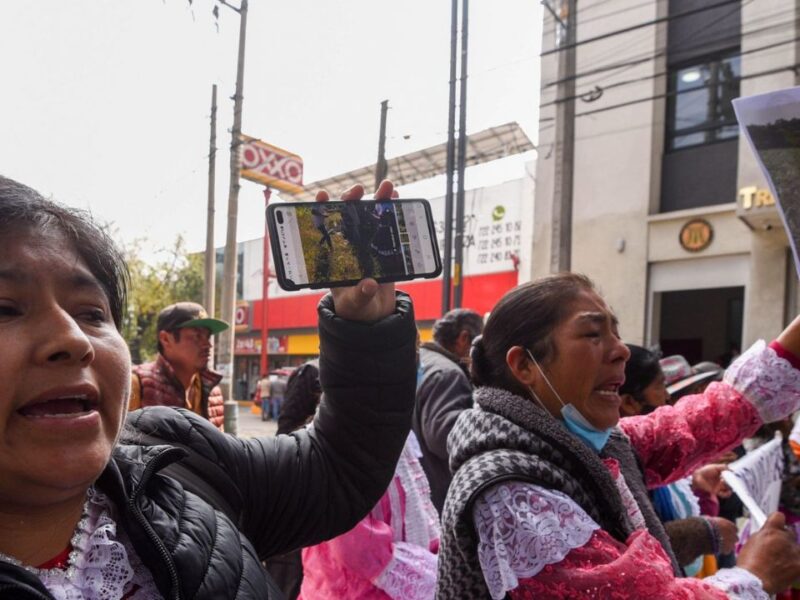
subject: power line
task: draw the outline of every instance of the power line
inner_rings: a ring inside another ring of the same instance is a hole
[[[797,19],[776,23],[744,32],[740,32],[738,26],[731,28],[731,34],[704,40],[695,44],[687,45],[682,48],[689,50],[703,47],[709,44],[716,44],[728,39],[735,41],[769,31],[786,27],[795,27]],[[577,73],[574,77],[578,79],[620,68],[641,64],[659,58],[667,53],[668,45],[652,53],[648,53],[622,62],[601,66],[590,70]],[[784,10],[751,22],[761,22],[793,13],[795,11]],[[552,87],[558,84],[561,80],[556,79],[543,85],[542,90]],[[722,20],[731,15],[726,15]]]
[[[649,80],[668,75],[672,71],[669,70],[650,75],[596,87],[595,89],[601,93],[608,90]],[[752,48],[732,56],[743,56],[757,52],[768,50],[795,42],[800,41],[800,36],[795,38],[756,48]],[[588,94],[586,92],[565,98],[559,98],[549,102],[540,105],[540,109],[573,99],[582,99]]]
[[[660,23],[674,20],[735,3],[741,2],[741,0],[723,0],[716,3],[667,16],[654,19],[624,28],[568,44],[565,44],[546,51],[542,52],[540,56],[545,56],[559,52],[571,48],[616,36],[632,31]]]
[[[712,87],[711,85],[705,85],[697,86],[683,90],[679,90],[637,99],[601,108],[576,114],[576,118],[595,114],[633,105],[644,102],[672,97],[682,94]],[[800,62],[794,64],[785,66],[756,73],[746,75],[731,79],[731,81],[740,81],[774,74],[789,70],[796,71],[800,68]],[[540,119],[540,122],[545,122],[556,121],[553,117]]]

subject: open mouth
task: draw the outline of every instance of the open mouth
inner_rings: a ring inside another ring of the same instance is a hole
[[[618,396],[621,384],[617,383],[611,383],[597,387],[594,391],[600,395],[607,396],[611,397]]]
[[[24,416],[34,418],[73,418],[89,414],[97,408],[97,403],[91,399],[86,395],[74,395],[76,396],[61,397],[29,404],[22,407],[17,412]]]

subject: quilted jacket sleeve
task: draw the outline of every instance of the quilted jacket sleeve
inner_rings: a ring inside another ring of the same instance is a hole
[[[191,447],[203,447],[229,474],[241,498],[240,528],[263,558],[329,539],[350,529],[366,515],[379,500],[390,481],[410,428],[416,381],[415,348],[416,329],[411,299],[398,291],[395,314],[375,323],[356,323],[337,318],[330,294],[321,300],[318,311],[321,349],[320,376],[324,397],[315,420],[309,428],[287,435],[249,439],[214,434],[203,423],[201,439],[194,435]]]

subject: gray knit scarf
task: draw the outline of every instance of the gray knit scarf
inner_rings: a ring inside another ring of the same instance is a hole
[[[644,517],[650,533],[659,540],[672,561],[676,575],[680,571],[666,533],[649,500],[642,473],[627,437],[619,430],[615,430],[600,456],[565,428],[562,422],[555,419],[529,400],[498,388],[480,388],[473,394],[478,407],[461,413],[448,439],[451,470],[455,473],[442,514],[442,530],[436,600],[489,598],[477,555],[477,540],[472,519],[472,504],[483,491],[503,481],[523,481],[565,493],[587,512],[602,528],[623,543],[634,530],[615,483],[601,458],[612,457],[619,461],[621,471]]]

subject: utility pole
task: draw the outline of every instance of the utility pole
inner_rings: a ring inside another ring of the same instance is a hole
[[[468,35],[468,16],[469,0],[463,0],[462,5],[461,34],[461,47],[460,82],[458,159],[457,163],[458,175],[458,183],[456,203],[454,249],[453,308],[461,308],[463,293],[463,267],[465,200],[465,182],[466,144],[467,140],[466,127],[467,77]]]
[[[577,0],[560,0],[560,10],[558,15],[550,4],[551,0],[544,0],[545,6],[556,19],[563,35],[557,36],[556,45],[564,47],[559,51],[558,64],[558,83],[556,97],[556,127],[553,157],[554,163],[554,187],[552,209],[550,266],[551,273],[571,270],[571,265],[574,152],[575,109],[576,39]]]
[[[216,122],[217,100],[217,84],[212,84],[212,93],[210,127],[209,162],[208,183],[207,218],[207,231],[205,253],[204,291],[203,305],[211,317],[215,316],[215,276],[216,260],[214,238],[215,200],[215,169],[216,147]],[[212,368],[214,361],[213,352],[209,358]]]
[[[269,268],[270,258],[269,232],[267,218],[267,211],[272,192],[270,187],[266,186],[263,191],[264,199],[265,221],[264,231],[263,250],[262,287],[261,341],[260,372],[262,377],[268,377],[269,372],[268,345],[268,316],[269,280],[270,272]]]
[[[383,100],[381,104],[380,131],[379,134],[378,157],[376,165],[375,182],[375,187],[376,191],[381,182],[387,177],[388,167],[385,156],[386,126],[388,107],[388,100]]]
[[[442,316],[451,309],[451,279],[453,234],[452,230],[453,210],[453,174],[455,166],[455,122],[456,100],[456,76],[458,40],[458,0],[451,0],[451,36],[448,126],[448,133],[446,163],[446,193],[445,198],[444,233],[442,289]]]
[[[234,98],[234,118],[231,133],[230,160],[230,180],[226,242],[224,259],[223,286],[221,304],[221,317],[230,323],[231,327],[220,334],[219,369],[223,376],[221,387],[225,400],[225,431],[234,435],[238,434],[238,406],[234,400],[234,333],[237,271],[237,229],[241,134],[245,46],[248,0],[241,0],[238,10],[224,0],[219,1],[240,14],[240,20],[236,88]]]

